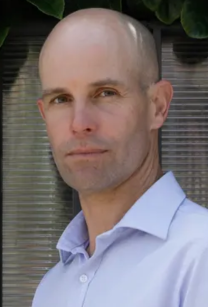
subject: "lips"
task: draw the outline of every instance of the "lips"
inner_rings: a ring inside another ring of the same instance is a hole
[[[83,148],[83,149],[81,148],[79,149],[77,149],[72,151],[67,155],[71,156],[88,155],[96,155],[101,154],[106,152],[107,151],[102,149],[88,148],[89,149]]]

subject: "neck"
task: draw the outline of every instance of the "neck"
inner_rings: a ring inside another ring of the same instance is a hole
[[[125,214],[138,199],[162,176],[162,171],[159,165],[158,158],[148,156],[140,169],[135,172],[127,181],[123,183],[119,186],[109,191],[95,195],[96,194],[85,196],[80,193],[80,200],[82,208],[86,221],[88,229],[89,239],[89,243],[88,252],[91,256],[95,249],[95,241],[97,236],[113,228],[122,218]]]

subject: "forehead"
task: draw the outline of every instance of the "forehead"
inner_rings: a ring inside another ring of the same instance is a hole
[[[107,31],[98,26],[97,28],[93,27],[87,31],[80,27],[72,27],[65,32],[62,28],[62,35],[51,37],[49,42],[44,51],[40,61],[40,72],[42,84],[50,87],[57,86],[57,80],[60,86],[67,86],[68,81],[85,82],[89,81],[89,82],[107,78],[118,79],[118,77],[128,80],[133,71],[134,65],[132,65],[132,50],[116,32],[114,29]]]

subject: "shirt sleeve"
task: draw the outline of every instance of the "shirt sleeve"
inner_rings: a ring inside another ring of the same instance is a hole
[[[192,267],[187,277],[186,288],[186,289],[183,300],[182,307],[208,307],[208,243],[207,246],[203,248],[199,255],[192,264]]]

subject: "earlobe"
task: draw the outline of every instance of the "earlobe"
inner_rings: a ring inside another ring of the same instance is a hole
[[[38,108],[41,115],[44,121],[45,121],[45,113],[44,104],[42,100],[43,99],[38,99],[37,102]]]
[[[156,130],[161,128],[165,121],[167,117],[170,105],[173,95],[173,89],[171,83],[168,81],[163,80],[159,82],[154,86],[154,89],[151,94],[152,108],[153,112],[152,117],[152,121],[151,130]]]

